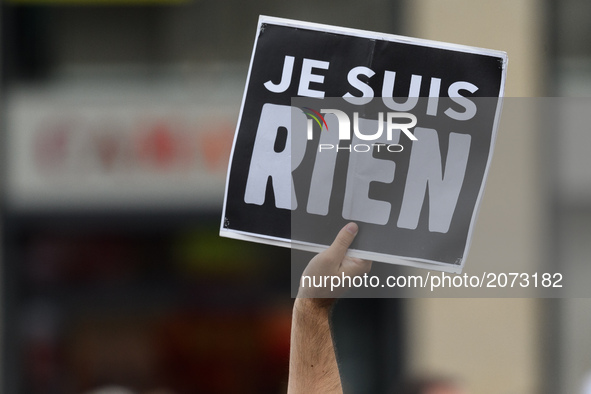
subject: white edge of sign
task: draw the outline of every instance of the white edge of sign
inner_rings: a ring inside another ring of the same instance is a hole
[[[405,257],[353,249],[349,249],[347,255],[358,258],[386,263],[426,269],[431,270],[459,274],[462,270],[461,265],[457,265],[438,262],[422,259],[413,259]],[[223,229],[220,232],[220,236],[233,239],[247,241],[288,248],[302,250],[317,253],[324,251],[328,247],[324,245],[290,240],[278,237],[257,235],[256,237],[250,233],[235,230]]]
[[[241,105],[234,136],[226,178],[224,198],[220,227],[220,236],[236,239],[290,248],[294,248],[314,252],[320,252],[328,247],[323,245],[298,242],[281,238],[243,232],[224,228],[224,223],[226,216],[227,193],[237,136],[242,117],[255,54],[262,24],[268,23],[297,28],[304,28],[331,33],[342,34],[357,37],[375,39],[457,51],[501,58],[503,62],[502,66],[501,85],[499,91],[499,101],[497,105],[491,138],[491,144],[483,179],[469,227],[466,245],[461,263],[457,265],[418,259],[410,259],[391,255],[352,249],[348,252],[351,256],[388,263],[409,266],[458,274],[462,272],[471,243],[475,223],[479,212],[496,140],[501,111],[504,92],[508,59],[506,52],[502,51],[443,42],[349,28],[261,15],[258,22]]]
[[[227,195],[228,188],[234,154],[238,133],[242,118],[245,102],[253,65],[253,62],[256,51],[260,29],[263,22],[264,17],[259,16],[259,18],[255,35],[255,39],[251,56],[246,80],[238,118],[237,121],[235,130],[226,177],[224,196],[220,227],[220,236],[224,230],[225,232],[224,224],[226,217]]]
[[[364,30],[322,24],[261,15],[259,19],[257,31],[257,38],[260,27],[263,23],[268,23],[297,28],[306,28],[319,31],[342,34],[356,37],[376,39],[393,42],[397,42],[436,48],[447,49],[462,52],[485,55],[502,58],[504,63],[503,69],[507,61],[507,53],[503,51],[483,48],[432,40],[409,37],[386,33],[382,33]]]

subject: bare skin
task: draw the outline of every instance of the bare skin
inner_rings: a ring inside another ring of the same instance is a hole
[[[329,321],[330,310],[336,298],[342,295],[348,289],[342,288],[333,291],[329,288],[300,288],[293,307],[288,394],[313,393],[325,393],[330,394],[343,392],[334,347]],[[348,249],[358,232],[358,226],[354,223],[349,223],[339,233],[330,247],[317,255],[311,260],[305,270],[303,275],[339,275],[343,273],[350,276],[361,275],[370,271],[371,267],[371,261],[354,258],[346,255]]]
[[[292,320],[291,343],[288,394],[339,394],[343,392],[329,321],[330,312],[335,300],[347,291],[347,288],[338,288],[333,291],[329,288],[304,288],[300,287],[294,304]],[[309,262],[303,274],[309,276],[327,276],[336,275],[361,276],[371,270],[371,261],[351,257],[346,255],[348,249],[358,232],[358,226],[354,223],[349,223],[339,233],[330,247],[317,255]],[[419,390],[421,394],[467,394],[464,388],[454,380],[446,379],[428,379]]]

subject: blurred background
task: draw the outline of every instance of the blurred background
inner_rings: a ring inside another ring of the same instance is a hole
[[[83,393],[105,386],[121,386],[144,394],[158,389],[173,393],[280,393],[286,390],[291,312],[289,250],[218,238],[225,174],[259,14],[305,20],[503,50],[509,55],[506,97],[576,97],[568,107],[590,108],[591,84],[591,3],[584,0],[379,0],[326,2],[253,0],[3,0],[0,10],[1,69],[0,106],[1,218],[1,393]],[[591,300],[567,293],[559,299],[414,299],[342,300],[335,309],[335,332],[345,387],[351,393],[385,393],[398,377],[414,373],[449,374],[463,379],[474,393],[580,393],[584,378],[591,370]],[[591,282],[591,135],[588,122],[564,124],[551,132],[525,121],[518,136],[500,132],[468,264],[491,263],[502,272],[560,272]]]

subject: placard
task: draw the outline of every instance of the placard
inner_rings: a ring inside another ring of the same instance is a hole
[[[507,57],[504,52],[262,16],[259,23],[228,173],[220,235],[228,237],[316,251],[325,248],[344,224],[352,220],[360,225],[360,233],[349,251],[352,255],[379,261],[457,272],[463,268],[494,145],[505,80]]]

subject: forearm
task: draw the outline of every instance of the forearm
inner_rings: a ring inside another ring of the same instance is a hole
[[[330,302],[326,300],[320,300],[304,298],[297,298],[294,305],[292,320],[290,367],[288,390],[288,394],[313,393],[342,393],[342,389],[329,322]]]
[[[300,288],[294,304],[292,320],[290,363],[288,394],[313,394],[318,393],[339,394],[343,392],[329,322],[329,313],[335,298],[339,297],[347,290],[344,286],[337,289],[329,288]],[[358,231],[358,226],[354,223],[350,223],[343,227],[329,248],[315,256],[309,263],[302,275],[315,276],[338,275],[342,274],[350,276],[362,275],[371,269],[371,262],[347,256],[346,254]]]

